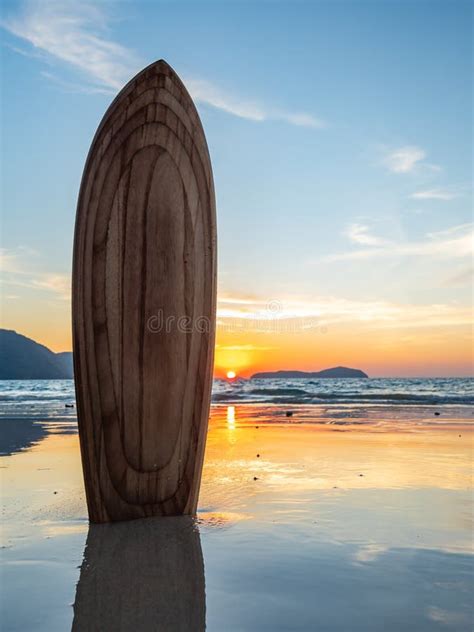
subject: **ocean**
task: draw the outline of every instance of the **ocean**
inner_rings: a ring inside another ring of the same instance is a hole
[[[212,404],[259,404],[293,406],[303,405],[307,406],[314,405],[338,416],[352,416],[355,410],[370,408],[375,414],[377,410],[386,414],[391,409],[402,407],[412,411],[433,408],[451,416],[471,417],[474,406],[474,378],[382,378],[360,379],[268,379],[241,379],[231,382],[224,380],[213,380]],[[0,417],[76,418],[75,396],[73,380],[0,380]]]
[[[299,404],[314,404],[335,405],[346,404],[357,405],[366,404],[386,406],[398,405],[470,406],[474,405],[474,380],[470,378],[389,378],[355,379],[268,379],[242,380],[232,383],[222,380],[214,381],[213,402],[239,402]]]

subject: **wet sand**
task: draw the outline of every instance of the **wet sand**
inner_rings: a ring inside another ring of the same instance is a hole
[[[255,630],[394,631],[470,630],[472,626],[472,421],[452,412],[435,419],[432,411],[355,410],[351,417],[316,407],[241,405],[212,407],[198,518],[159,519],[88,527],[74,418],[45,422],[22,419],[22,430],[2,424],[3,455],[0,459],[3,509],[2,619],[5,630],[162,630]]]

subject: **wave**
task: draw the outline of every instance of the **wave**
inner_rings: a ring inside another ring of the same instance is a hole
[[[224,403],[293,404],[348,407],[365,405],[378,406],[400,405],[413,406],[474,406],[474,381],[469,378],[379,378],[354,380],[340,379],[278,379],[239,380],[230,384],[227,380],[215,380],[212,397],[213,403]],[[0,414],[8,414],[17,409],[32,411],[48,405],[54,414],[65,414],[65,404],[75,403],[74,382],[71,380],[42,381],[4,381],[0,383],[0,403],[2,410]],[[68,407],[67,415],[74,413]]]
[[[354,393],[337,394],[329,393],[317,393],[312,396],[313,399],[318,399],[328,401],[337,401],[341,402],[352,401],[362,401],[373,402],[375,401],[395,403],[403,402],[404,403],[430,403],[434,404],[453,403],[459,404],[474,405],[474,398],[467,396],[431,395],[433,394],[421,395],[416,395],[405,393],[396,393],[379,393],[381,394],[367,393],[362,394]]]
[[[251,394],[266,395],[277,397],[279,396],[298,395],[312,395],[311,393],[303,389],[299,388],[256,388],[246,392]]]
[[[420,394],[396,392],[388,393],[364,393],[348,392],[344,393],[332,392],[311,392],[304,389],[294,388],[248,388],[236,390],[227,390],[223,392],[213,392],[212,402],[236,402],[275,403],[314,404],[330,405],[335,404],[364,404],[381,405],[385,404],[424,405],[451,405],[474,406],[474,398],[466,394],[458,395],[426,393]]]

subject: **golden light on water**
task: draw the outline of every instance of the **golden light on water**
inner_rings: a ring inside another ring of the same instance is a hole
[[[229,429],[235,429],[235,406],[228,406],[227,409],[227,424]]]

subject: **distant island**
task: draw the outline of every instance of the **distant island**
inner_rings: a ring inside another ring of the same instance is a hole
[[[340,366],[316,372],[310,372],[290,370],[282,370],[271,372],[260,372],[252,375],[250,379],[275,378],[282,378],[286,379],[291,378],[368,378],[369,376],[364,372],[358,369],[349,368]]]
[[[9,379],[13,380],[30,379],[73,379],[73,365],[72,352],[55,353],[46,347],[25,336],[19,334],[12,330],[0,329],[0,379],[4,380]]]

